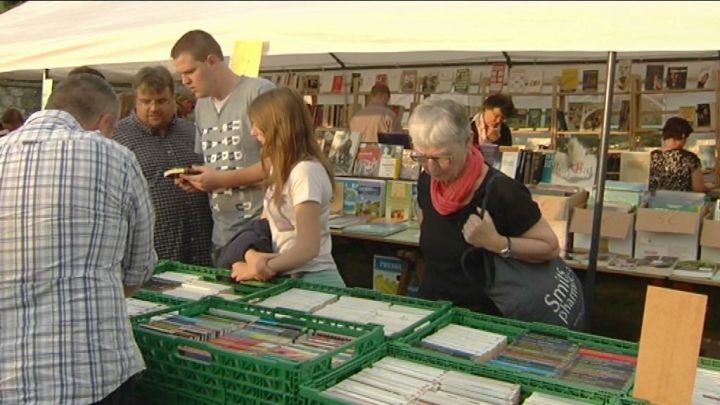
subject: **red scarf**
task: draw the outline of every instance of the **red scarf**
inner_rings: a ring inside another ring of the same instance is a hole
[[[434,208],[442,215],[448,215],[458,211],[466,205],[465,201],[472,192],[479,177],[481,176],[484,164],[484,159],[482,153],[475,147],[470,146],[464,168],[458,177],[448,184],[444,183],[431,178],[431,200]]]

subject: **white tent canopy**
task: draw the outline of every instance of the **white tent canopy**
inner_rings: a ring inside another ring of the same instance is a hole
[[[204,28],[218,40],[226,54],[230,54],[236,39],[261,39],[269,42],[269,54],[263,58],[261,70],[326,69],[347,67],[466,63],[505,61],[504,50],[513,61],[560,60],[600,60],[610,50],[619,51],[622,58],[647,58],[668,56],[667,51],[685,51],[671,56],[697,58],[718,56],[720,2],[325,2],[163,2],[149,1],[71,2],[31,1],[0,15],[0,77],[20,79],[40,79],[43,69],[51,69],[51,77],[62,77],[73,67],[81,65],[100,66],[112,78],[127,78],[142,66],[153,63],[168,63],[171,46],[185,31]]]

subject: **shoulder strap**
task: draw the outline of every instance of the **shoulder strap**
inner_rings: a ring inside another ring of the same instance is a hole
[[[491,177],[487,179],[487,183],[485,187],[485,194],[484,194],[481,206],[481,210],[479,214],[480,218],[484,218],[484,214],[486,210],[487,204],[488,199],[492,188],[492,186],[495,180],[500,174],[493,171],[490,168],[487,174],[491,176]]]

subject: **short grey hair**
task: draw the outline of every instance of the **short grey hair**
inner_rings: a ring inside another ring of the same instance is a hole
[[[435,147],[456,144],[462,145],[466,143],[471,131],[466,107],[452,100],[446,99],[428,99],[416,107],[409,120],[409,131],[413,144],[421,147]]]
[[[105,114],[111,114],[116,120],[118,112],[118,103],[117,98],[112,88],[106,80],[89,73],[77,73],[69,76],[54,89],[47,102],[47,109],[61,110],[69,113],[84,127],[91,126]]]

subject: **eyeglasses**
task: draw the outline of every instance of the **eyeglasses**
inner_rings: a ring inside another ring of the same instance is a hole
[[[418,162],[423,165],[428,163],[431,159],[434,163],[440,166],[445,166],[449,165],[451,161],[451,155],[443,156],[427,156],[419,154],[414,154],[414,153],[410,155],[412,160]]]
[[[158,99],[151,100],[145,99],[137,99],[137,102],[144,107],[148,107],[154,104],[154,105],[159,106],[165,106],[169,104],[171,100],[166,98],[162,98]]]

